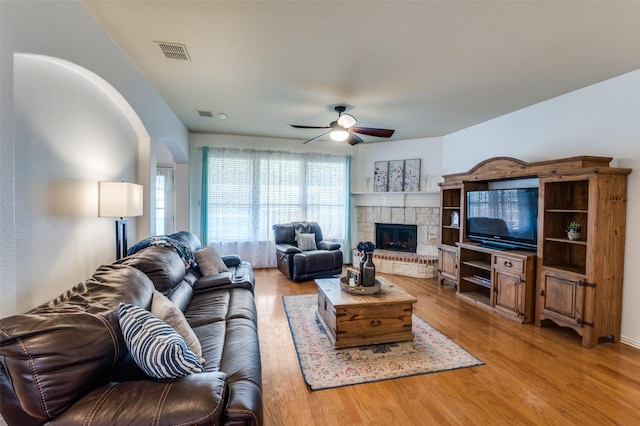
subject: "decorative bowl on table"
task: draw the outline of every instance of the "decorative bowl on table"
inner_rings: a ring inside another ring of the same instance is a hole
[[[376,277],[375,281],[375,285],[366,287],[362,286],[354,285],[350,285],[348,281],[346,276],[340,277],[340,282],[341,290],[347,293],[353,294],[364,295],[369,295],[378,293],[381,289],[381,283]]]

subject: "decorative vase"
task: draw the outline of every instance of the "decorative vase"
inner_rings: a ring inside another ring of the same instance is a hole
[[[362,265],[361,279],[363,287],[371,287],[375,285],[375,266],[373,262],[373,252],[368,252],[370,253],[365,253],[366,259]]]
[[[362,281],[364,265],[368,258],[368,256],[367,252],[363,252],[363,254],[360,260],[359,267],[360,277],[360,281]],[[362,285],[361,282],[358,282],[357,285]]]

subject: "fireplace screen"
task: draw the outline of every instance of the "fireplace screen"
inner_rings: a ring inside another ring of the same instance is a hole
[[[387,224],[376,224],[376,247],[380,249],[404,252],[416,253],[417,243],[417,226],[415,225]]]

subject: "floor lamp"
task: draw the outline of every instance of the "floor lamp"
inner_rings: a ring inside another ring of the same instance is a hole
[[[116,260],[126,256],[127,248],[127,217],[141,216],[143,213],[143,189],[142,185],[125,182],[99,182],[99,217],[113,217],[118,218],[115,223],[116,225]]]

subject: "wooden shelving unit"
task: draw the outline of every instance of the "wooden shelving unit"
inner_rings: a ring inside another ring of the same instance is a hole
[[[463,185],[459,184],[453,185],[441,185],[441,189],[440,210],[441,214],[440,221],[440,242],[438,246],[439,256],[439,262],[438,273],[441,284],[447,282],[458,283],[458,250],[456,244],[461,241],[462,230],[461,229],[462,219]],[[458,216],[458,224],[452,224],[452,218],[454,214]]]
[[[600,168],[579,173],[543,177],[540,181],[538,267],[536,324],[541,325],[548,319],[561,326],[572,328],[581,336],[583,347],[594,347],[602,337],[616,341],[620,337],[623,267],[626,218],[626,182],[629,169]],[[571,220],[582,224],[582,239],[576,241],[567,239],[566,229]]]
[[[499,157],[483,161],[467,172],[444,176],[444,181],[441,185],[441,232],[439,270],[441,282],[448,280],[457,284],[457,295],[465,300],[500,312],[525,322],[535,321],[539,326],[548,320],[573,329],[582,337],[582,344],[587,347],[594,347],[600,338],[618,339],[620,331],[624,248],[626,225],[626,182],[630,169],[608,167],[613,158],[605,157],[581,156],[541,162],[527,163],[513,158]],[[513,251],[493,251],[465,240],[465,217],[466,193],[471,190],[487,188],[491,181],[539,178],[538,245],[537,253]],[[566,229],[572,220],[582,225],[582,239],[577,241],[567,239]],[[459,225],[455,226],[450,222],[453,211],[458,215]]]

